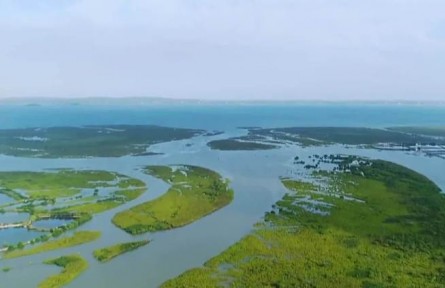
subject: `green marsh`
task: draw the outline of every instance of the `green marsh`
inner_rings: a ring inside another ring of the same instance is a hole
[[[158,231],[171,229],[189,224],[229,204],[233,198],[233,191],[229,188],[228,181],[223,179],[219,174],[211,170],[205,168],[194,166],[149,166],[144,169],[146,173],[162,179],[172,186],[165,194],[158,198],[138,205],[128,210],[118,213],[113,219],[113,223],[127,232],[131,234],[139,234],[151,231]]]

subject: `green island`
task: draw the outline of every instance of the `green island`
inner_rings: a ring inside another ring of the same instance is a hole
[[[367,145],[373,147],[376,145],[384,143],[397,145],[406,149],[414,149],[415,144],[426,145],[445,145],[445,128],[437,127],[393,127],[386,129],[351,127],[300,127],[278,128],[263,128],[248,128],[248,134],[244,136],[211,141],[207,145],[216,150],[264,150],[278,148],[280,145],[288,143],[296,143],[302,146],[315,146],[335,144],[358,145]]]
[[[180,165],[176,166],[149,166],[145,168],[145,172],[163,180],[172,185],[170,189],[162,196],[154,200],[146,202],[119,213],[112,218],[113,224],[131,234],[139,234],[147,232],[172,229],[186,225],[195,221],[229,204],[233,198],[233,191],[229,188],[228,181],[224,179],[217,173],[211,170],[201,167],[185,165]]]
[[[274,149],[278,147],[277,145],[268,144],[264,143],[250,141],[246,140],[241,137],[237,137],[239,138],[234,138],[217,140],[211,141],[207,144],[211,149],[216,150],[224,150],[228,151],[235,150],[248,150],[246,151],[253,150],[267,150]]]
[[[118,157],[128,155],[146,155],[147,149],[150,145],[158,143],[179,140],[188,139],[198,135],[202,135],[207,131],[192,129],[173,128],[148,125],[102,125],[100,126],[64,127],[34,128],[14,129],[0,129],[0,154],[24,157],[53,158],[109,157]]]
[[[42,243],[29,248],[22,249],[8,250],[3,254],[3,258],[8,259],[22,257],[41,253],[61,249],[76,246],[91,242],[97,240],[100,236],[102,232],[96,231],[77,231],[72,236],[68,237],[59,238]]]
[[[66,256],[63,256],[53,259],[45,261],[44,264],[53,265],[63,268],[60,274],[54,275],[46,279],[38,285],[38,288],[56,288],[64,286],[72,281],[88,268],[88,262],[79,255],[70,255]]]
[[[5,266],[6,267],[2,267],[1,270],[1,271],[6,273],[7,272],[11,271],[11,267]]]
[[[140,247],[147,245],[150,241],[148,240],[142,240],[144,241],[139,241],[123,243],[118,244],[108,247],[99,249],[94,251],[93,255],[98,261],[103,263],[107,262],[120,255],[137,249]]]
[[[254,231],[216,257],[205,263],[203,267],[193,269],[164,283],[162,287],[370,287],[443,287],[445,283],[445,197],[434,183],[422,175],[409,169],[390,162],[347,156],[328,157],[338,166],[335,171],[313,170],[310,182],[299,179],[282,179],[283,185],[290,191],[273,206],[273,210],[266,213],[264,221],[257,224]]]
[[[432,142],[433,138],[427,136],[415,134],[411,134],[393,130],[371,128],[353,127],[293,127],[289,128],[259,129],[249,130],[250,133],[258,137],[262,136],[284,141],[296,142],[306,146],[311,145],[322,145],[335,143],[353,145],[369,145],[383,143],[397,143],[403,145],[409,145],[415,143],[428,143]],[[438,143],[444,144],[445,140],[438,140]]]

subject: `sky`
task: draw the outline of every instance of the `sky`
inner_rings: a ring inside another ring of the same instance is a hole
[[[0,0],[0,98],[31,97],[153,97],[231,100],[399,100],[414,101],[445,100],[445,0],[437,0],[194,0]]]

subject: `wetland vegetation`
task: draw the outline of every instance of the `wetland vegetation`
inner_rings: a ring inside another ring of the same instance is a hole
[[[59,267],[63,268],[60,274],[53,275],[46,279],[38,285],[38,288],[58,288],[64,286],[72,281],[88,268],[88,262],[79,255],[70,255],[66,256],[63,256],[43,262],[48,265],[55,265]]]
[[[312,173],[311,182],[306,182],[299,179],[282,179],[283,185],[290,190],[265,216],[264,221],[258,224],[253,232],[199,268],[193,269],[165,283],[162,287],[441,287],[445,285],[445,198],[436,185],[424,176],[406,168],[390,162],[352,157],[327,157],[338,164],[336,171],[318,170]]]
[[[107,262],[120,255],[137,249],[140,247],[147,245],[150,241],[148,240],[142,240],[144,241],[139,241],[123,243],[117,244],[109,247],[103,248],[96,250],[93,252],[93,256],[100,262]]]
[[[97,240],[101,236],[101,232],[97,231],[76,231],[72,236],[59,238],[35,245],[31,247],[23,249],[25,247],[19,247],[22,249],[16,249],[9,251],[9,250],[4,253],[3,258],[8,259],[22,257],[36,254],[54,250],[76,246]]]
[[[445,127],[443,126],[437,126],[433,127],[392,127],[388,128],[389,130],[394,131],[411,134],[424,135],[432,136],[437,137],[445,137]]]
[[[11,201],[0,206],[2,213],[22,213],[30,216],[26,220],[20,223],[3,224],[17,227],[21,227],[48,233],[26,243],[11,244],[7,247],[9,251],[28,244],[47,241],[52,237],[57,237],[66,231],[74,229],[90,220],[94,214],[108,210],[139,197],[146,189],[145,183],[137,179],[131,178],[117,173],[105,171],[89,171],[59,170],[48,172],[28,172],[24,171],[8,172],[0,172],[0,193],[10,197]],[[35,227],[32,223],[53,219],[62,219],[67,221],[62,226],[50,228]]]
[[[209,147],[214,150],[266,150],[278,148],[278,146],[269,144],[256,142],[245,140],[241,137],[236,138],[226,139],[225,139],[210,141],[208,144]]]
[[[410,134],[393,130],[389,130],[372,128],[350,127],[292,127],[290,128],[259,129],[249,130],[252,135],[266,137],[283,141],[296,142],[306,146],[313,145],[320,145],[337,143],[341,144],[356,145],[369,145],[383,143],[397,143],[401,145],[411,145],[417,143],[431,143],[433,138],[416,134]],[[438,142],[445,144],[445,139]]]
[[[233,192],[229,187],[228,181],[224,179],[217,173],[211,170],[201,167],[186,165],[179,165],[175,166],[148,166],[143,170],[147,173],[163,180],[171,185],[170,189],[163,195],[156,199],[141,204],[119,213],[113,219],[113,223],[130,234],[139,234],[151,231],[158,231],[171,229],[189,224],[229,204],[233,198]]]
[[[95,157],[118,157],[128,155],[145,153],[150,145],[158,143],[191,138],[198,135],[202,135],[207,131],[192,129],[173,128],[149,125],[105,125],[101,126],[63,127],[35,128],[13,129],[0,129],[0,154],[24,157],[53,158],[72,158]]]
[[[248,135],[239,137],[211,141],[207,144],[213,149],[220,150],[265,150],[277,148],[281,145],[289,143],[291,144],[296,143],[302,146],[315,146],[335,144],[358,145],[375,145],[383,143],[390,143],[405,147],[413,146],[417,144],[424,145],[445,145],[445,129],[438,127],[434,128],[408,127],[396,127],[384,129],[353,127],[297,127],[265,129],[253,127],[248,129]]]

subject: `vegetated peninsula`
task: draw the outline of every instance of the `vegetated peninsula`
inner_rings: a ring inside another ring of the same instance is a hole
[[[72,158],[95,157],[118,157],[128,155],[145,155],[149,146],[153,144],[177,140],[182,140],[205,134],[207,131],[194,129],[173,128],[149,125],[97,125],[93,126],[69,127],[30,128],[18,129],[0,129],[0,154],[24,157],[53,158]]]
[[[17,249],[4,253],[3,258],[9,259],[14,258],[27,256],[45,252],[65,248],[76,246],[97,240],[100,236],[102,232],[96,231],[79,231],[68,237],[63,237],[36,245],[32,247],[25,249]]]
[[[112,246],[99,249],[98,249],[93,252],[93,256],[100,262],[105,263],[103,262],[107,262],[120,255],[137,249],[140,247],[147,245],[150,241],[148,240],[142,240],[144,241],[139,241],[123,243],[117,244]]]
[[[44,263],[50,265],[55,265],[59,267],[63,268],[62,272],[59,274],[51,276],[39,284],[37,288],[58,288],[64,286],[72,281],[88,268],[88,262],[79,255],[70,255],[66,256],[63,256],[53,259],[45,261]]]
[[[297,179],[282,179],[283,184],[289,191],[265,216],[264,221],[258,224],[253,232],[199,268],[193,269],[163,284],[163,287],[189,287],[198,283],[204,287],[445,287],[445,197],[434,183],[422,175],[407,168],[390,162],[338,155],[334,157],[328,157],[336,166],[336,170],[314,170],[311,181],[307,182]]]
[[[144,169],[146,173],[162,179],[171,185],[170,189],[162,196],[154,200],[146,202],[119,213],[113,219],[113,223],[130,234],[139,234],[151,231],[158,231],[171,229],[189,224],[229,204],[233,198],[233,192],[229,187],[228,181],[224,179],[217,173],[211,170],[197,166],[183,165],[177,165],[175,166],[149,166]]]

